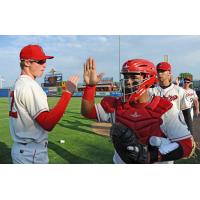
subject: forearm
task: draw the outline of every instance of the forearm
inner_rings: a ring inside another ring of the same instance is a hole
[[[37,123],[44,129],[48,131],[51,131],[55,126],[59,120],[60,120],[64,113],[66,108],[67,108],[69,102],[71,98],[71,93],[67,92],[64,92],[61,97],[60,99],[56,105],[51,111],[47,112],[48,111],[40,113],[36,118]]]
[[[196,100],[195,98],[194,103],[195,110],[198,110],[199,112],[199,102],[197,98]]]
[[[192,154],[194,150],[194,144],[193,139],[192,137],[180,141],[174,142],[164,145],[161,147],[150,146],[149,149],[149,151],[151,163],[155,162],[166,161],[171,161],[180,159],[186,157],[190,157]]]
[[[96,112],[94,99],[96,90],[96,86],[86,86],[85,90],[84,88],[84,93],[82,99],[81,108],[81,112],[83,116],[91,119],[97,119],[97,117]]]

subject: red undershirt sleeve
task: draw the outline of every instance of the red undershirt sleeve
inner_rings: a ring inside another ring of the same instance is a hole
[[[91,112],[84,116],[90,119],[97,119],[97,115],[95,106],[94,105],[91,111]]]
[[[71,93],[67,92],[63,92],[63,93],[60,99],[53,109],[50,111],[45,111],[40,113],[35,119],[38,124],[44,129],[47,131],[51,131],[55,126],[59,120],[60,120],[64,113],[66,108],[67,107],[69,102],[71,98]]]
[[[86,86],[84,90],[84,92],[82,98],[82,99],[86,100],[90,102],[93,102],[95,97],[96,90],[96,86]],[[97,119],[97,115],[95,106],[95,104],[92,108],[91,112],[84,116],[90,119]]]

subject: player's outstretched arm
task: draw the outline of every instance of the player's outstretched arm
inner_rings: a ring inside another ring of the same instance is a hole
[[[95,104],[94,99],[96,91],[96,85],[101,79],[103,75],[103,73],[99,74],[97,74],[96,69],[96,64],[94,59],[92,58],[88,58],[84,64],[83,77],[84,81],[86,85],[82,99],[81,110],[82,115],[89,118],[96,118],[96,114],[94,104]]]
[[[37,123],[44,129],[48,131],[51,131],[56,125],[63,115],[67,107],[73,93],[77,88],[77,85],[80,77],[75,75],[70,77],[66,84],[67,89],[66,90],[62,95],[60,99],[53,109],[50,111],[45,111],[40,113],[36,118]]]

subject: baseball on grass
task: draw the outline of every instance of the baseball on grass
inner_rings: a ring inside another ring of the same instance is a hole
[[[63,144],[65,143],[65,140],[60,140],[60,143]]]

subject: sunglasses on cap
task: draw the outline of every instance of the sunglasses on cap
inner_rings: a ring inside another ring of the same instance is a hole
[[[185,80],[184,83],[192,83],[189,81]]]
[[[34,62],[40,65],[41,65],[46,63],[46,60],[30,60],[30,62]]]

